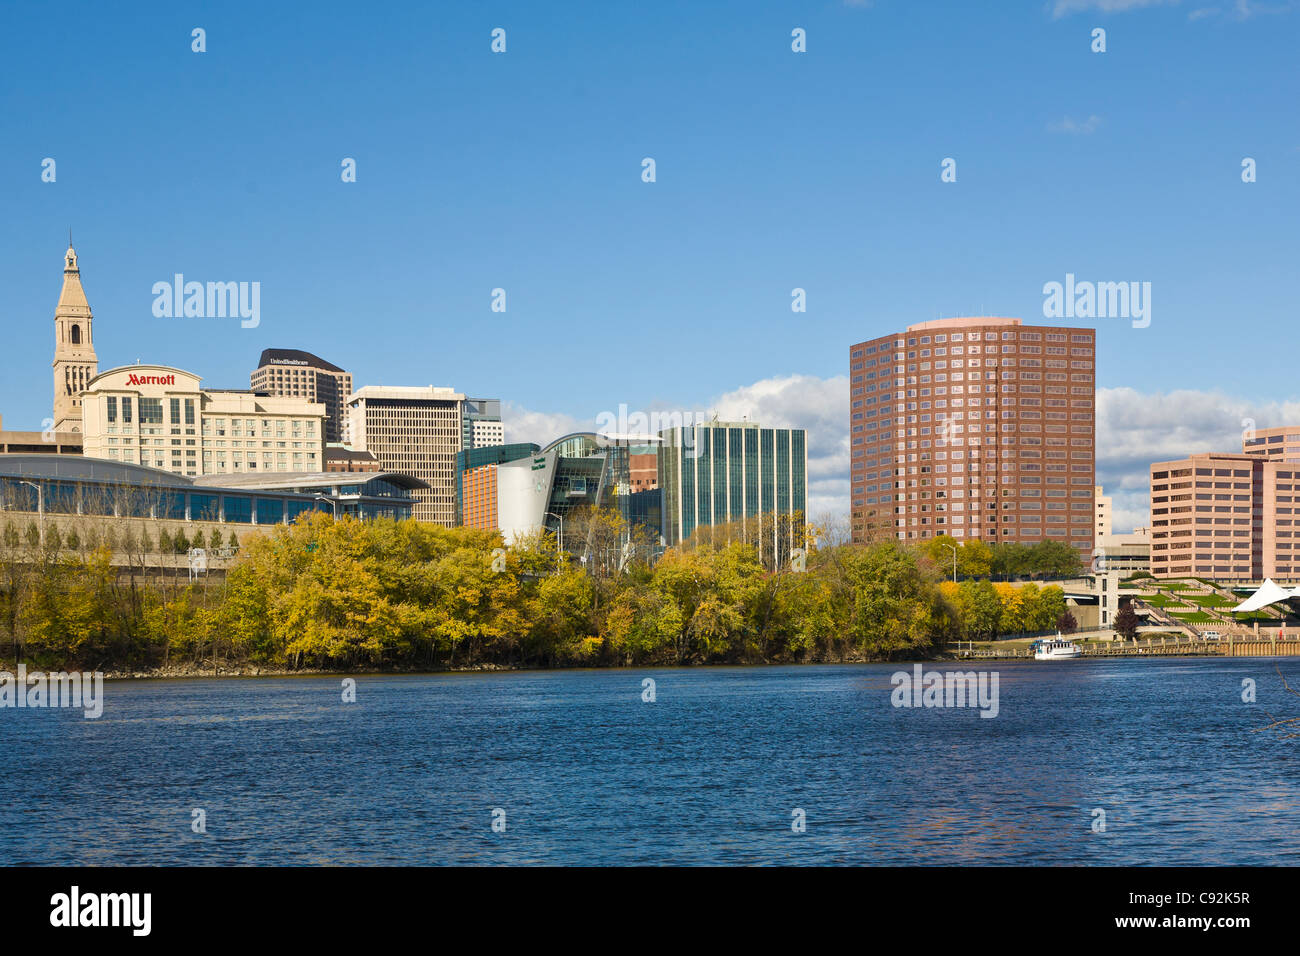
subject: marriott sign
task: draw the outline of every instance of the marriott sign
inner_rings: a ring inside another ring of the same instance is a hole
[[[126,383],[127,386],[149,385],[175,385],[175,375],[156,376],[129,374]]]

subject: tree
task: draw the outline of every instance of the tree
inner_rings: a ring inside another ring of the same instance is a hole
[[[954,562],[960,567],[960,558],[963,548],[962,544],[950,535],[944,533],[924,542],[921,546],[923,552],[940,572],[945,572],[944,576],[949,576],[953,574]]]
[[[1136,635],[1139,624],[1139,619],[1130,604],[1125,604],[1117,612],[1114,619],[1114,629],[1126,640],[1132,640]]]
[[[965,613],[963,620],[964,628],[967,637],[972,640],[992,640],[997,636],[1002,619],[1003,605],[993,584],[985,581],[963,581],[960,586]]]
[[[1064,634],[1073,634],[1077,629],[1077,622],[1073,614],[1069,610],[1065,610],[1057,620],[1056,625],[1057,629]]]
[[[1040,576],[1052,578],[1064,578],[1077,577],[1083,573],[1083,565],[1078,551],[1067,543],[1045,539],[1029,548],[1030,574],[1034,576]]]
[[[968,577],[988,577],[991,572],[993,556],[993,548],[981,539],[972,539],[965,542],[962,546],[959,561],[959,570],[962,575]]]

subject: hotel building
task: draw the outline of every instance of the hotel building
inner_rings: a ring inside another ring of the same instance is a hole
[[[367,386],[352,393],[346,401],[347,427],[350,445],[354,450],[373,452],[383,470],[413,475],[430,486],[415,492],[417,501],[413,516],[416,520],[454,526],[456,521],[456,458],[462,447],[465,424],[463,413],[464,394],[443,387]]]
[[[1202,453],[1181,460],[1151,464],[1151,571],[1156,577],[1199,576],[1219,581],[1261,581],[1266,578],[1294,581],[1300,578],[1300,537],[1297,533],[1296,500],[1300,492],[1300,467],[1278,460],[1263,460],[1254,454]]]
[[[744,528],[755,522],[763,535],[771,534],[774,547],[787,554],[803,523],[806,510],[807,454],[805,429],[767,428],[751,422],[712,423],[665,430],[659,433],[662,442],[658,449],[658,479],[661,496],[661,531],[666,545],[671,547],[689,538],[697,527],[738,523]],[[773,515],[778,519],[771,528],[762,528],[764,519],[771,524]],[[788,536],[786,541],[779,540],[782,530]]]
[[[325,442],[343,442],[345,400],[352,392],[352,374],[308,352],[290,349],[267,349],[262,352],[258,366],[250,375],[251,390],[273,396],[298,398],[325,406]]]
[[[1095,330],[1049,326],[1024,326],[1018,318],[942,318],[850,346],[851,515],[853,541],[862,542],[882,533],[913,542],[945,534],[961,539],[1032,543],[1045,539],[1067,542],[1090,556],[1094,536]]]
[[[179,369],[157,365],[136,365],[109,370],[92,378],[81,395],[84,426],[84,456],[150,466],[186,476],[278,472],[318,472],[323,469],[323,405],[300,398],[276,398],[241,390],[202,389],[199,377]]]

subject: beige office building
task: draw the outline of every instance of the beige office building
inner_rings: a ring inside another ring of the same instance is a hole
[[[853,540],[863,541],[882,534],[913,542],[945,534],[961,539],[1031,543],[1046,539],[1069,543],[1090,558],[1095,535],[1094,468],[1095,329],[1025,326],[1016,317],[942,318],[850,346],[851,519]]]
[[[456,457],[462,448],[464,429],[462,414],[465,395],[443,387],[366,386],[351,394],[347,401],[347,433],[350,445],[355,450],[372,452],[384,470],[416,476],[431,487],[413,492],[417,501],[412,516],[417,520],[454,527],[456,506],[455,477]]]
[[[1095,512],[1095,522],[1094,537],[1099,540],[1102,536],[1109,536],[1112,532],[1113,510],[1112,497],[1103,495],[1103,486],[1095,486],[1094,490]]]
[[[1259,456],[1231,453],[1202,453],[1181,460],[1151,464],[1151,572],[1158,577],[1196,576],[1218,581],[1296,581],[1300,576],[1300,536],[1297,532],[1296,501],[1300,493],[1300,467],[1277,460],[1261,460]]]
[[[229,473],[322,472],[324,406],[298,398],[267,397],[243,390],[201,389],[199,376],[174,368],[156,365],[134,365],[109,370],[92,378],[82,396],[84,419],[84,452],[86,456],[139,464],[189,476]]]
[[[1125,575],[1150,571],[1151,540],[1147,529],[1140,529],[1128,534],[1115,534],[1107,533],[1097,535],[1093,557],[1093,568],[1095,573],[1119,572]]]
[[[1300,464],[1300,426],[1283,426],[1273,428],[1257,429],[1243,437],[1243,453],[1270,461],[1279,461],[1292,464]]]

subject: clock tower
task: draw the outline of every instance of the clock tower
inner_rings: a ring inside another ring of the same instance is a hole
[[[97,374],[98,364],[93,345],[92,314],[83,289],[75,250],[70,245],[66,252],[63,284],[55,315],[55,349],[53,365],[54,402],[53,407],[54,431],[82,432],[82,402],[80,394]]]

